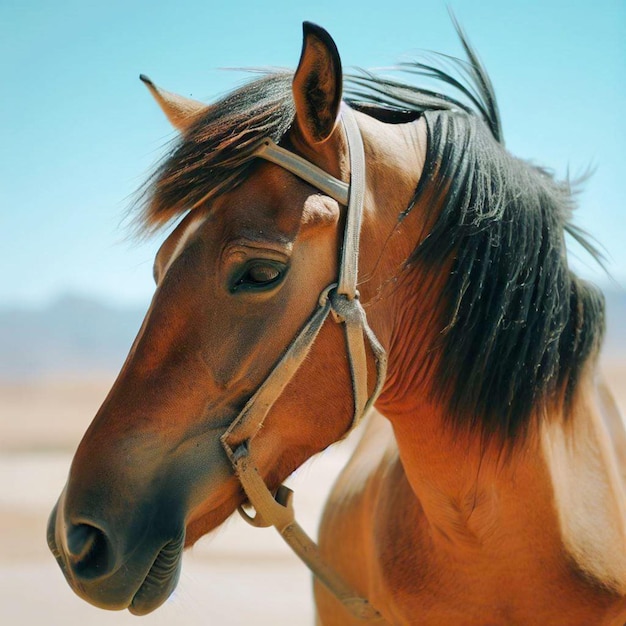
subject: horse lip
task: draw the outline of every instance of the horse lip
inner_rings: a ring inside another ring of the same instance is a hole
[[[57,544],[56,535],[57,514],[58,508],[58,501],[54,507],[49,517],[47,528],[47,535],[46,535],[48,547],[68,581],[70,579],[64,558]]]
[[[58,549],[55,536],[56,528],[56,522],[58,506],[58,502],[56,503],[49,517],[47,527],[47,543],[50,550],[57,559],[60,557],[60,553]]]
[[[178,582],[181,569],[182,555],[185,537],[184,531],[178,538],[170,541],[164,546],[159,551],[139,588],[137,590],[127,608],[131,614],[138,616],[145,615],[153,611],[164,603],[174,590]]]

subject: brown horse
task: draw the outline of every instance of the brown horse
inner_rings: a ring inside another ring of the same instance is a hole
[[[219,525],[248,499],[300,547],[305,559],[317,560],[316,549],[298,538],[291,521],[278,523],[266,495],[307,459],[341,438],[374,401],[365,434],[330,496],[320,531],[322,573],[315,587],[319,624],[360,624],[359,615],[380,624],[623,624],[626,618],[626,432],[614,402],[595,369],[603,328],[603,298],[568,269],[564,233],[585,240],[568,221],[573,203],[568,185],[505,152],[492,84],[463,37],[469,61],[456,62],[465,83],[437,67],[416,63],[404,69],[441,80],[458,91],[456,98],[366,74],[348,78],[349,106],[341,104],[343,81],[338,51],[326,31],[305,23],[303,49],[297,72],[266,74],[209,107],[149,86],[181,137],[147,186],[143,226],[149,232],[177,217],[185,215],[158,252],[154,268],[157,290],[125,365],[76,452],[66,486],[50,518],[47,540],[70,584],[79,595],[97,606],[143,614],[158,608],[177,584],[182,549]],[[354,591],[352,606],[337,587]]]

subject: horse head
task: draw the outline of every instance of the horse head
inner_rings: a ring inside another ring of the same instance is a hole
[[[180,143],[155,179],[147,221],[153,226],[187,210],[186,214],[159,249],[154,265],[156,291],[142,326],[116,382],[78,447],[65,488],[50,518],[48,536],[50,546],[74,591],[100,607],[147,613],[162,603],[177,584],[182,549],[222,523],[247,499],[220,440],[290,347],[320,304],[320,298],[337,281],[346,213],[342,204],[284,168],[256,156],[260,139],[280,142],[282,154],[298,154],[341,187],[351,179],[346,133],[339,122],[342,91],[341,61],[331,37],[320,28],[305,23],[303,48],[297,72],[265,78],[229,97],[215,108],[164,91],[142,76],[169,119],[181,133]],[[249,445],[256,469],[271,490],[310,457],[344,436],[351,426],[354,412],[353,372],[340,325],[322,321],[301,365],[268,408]],[[387,203],[407,204],[415,182],[413,172],[409,179],[386,184]],[[377,358],[368,348],[361,366],[371,374],[365,395],[373,391]],[[362,297],[372,296],[376,280],[362,287]],[[376,191],[366,188],[365,212]],[[362,271],[376,275],[375,258]]]

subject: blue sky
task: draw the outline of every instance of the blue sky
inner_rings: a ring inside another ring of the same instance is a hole
[[[116,304],[147,302],[153,289],[151,271],[153,256],[162,237],[139,244],[128,239],[123,220],[132,194],[147,175],[173,133],[137,76],[142,72],[169,90],[209,101],[241,84],[242,74],[218,68],[261,66],[296,66],[301,46],[301,22],[307,18],[327,28],[338,44],[345,68],[386,66],[424,49],[461,54],[444,2],[323,0],[305,3],[282,0],[220,2],[185,0],[175,2],[58,0],[4,0],[0,5],[0,66],[2,138],[0,146],[0,305],[42,304],[66,292],[94,295]],[[562,175],[597,168],[581,196],[576,222],[594,235],[607,251],[610,271],[619,285],[626,286],[626,31],[626,4],[623,0],[503,2],[499,0],[457,0],[450,3],[490,72],[499,98],[507,146],[514,154],[551,167]],[[589,261],[573,259],[576,269],[599,283],[608,281]]]

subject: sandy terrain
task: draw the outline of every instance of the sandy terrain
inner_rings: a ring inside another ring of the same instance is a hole
[[[74,448],[110,385],[110,377],[92,381],[51,381],[28,385],[0,385],[0,624],[18,626],[45,623],[50,626],[146,624],[167,626],[224,625],[313,625],[313,611],[308,570],[291,553],[272,529],[252,529],[235,516],[214,535],[204,539],[185,557],[181,582],[173,597],[157,612],[139,620],[126,612],[112,613],[94,608],[77,598],[70,589],[48,551],[45,541],[47,516],[64,483]],[[289,482],[296,492],[296,509],[300,523],[314,535],[322,505],[332,481],[349,454],[353,439],[334,448],[301,468]],[[604,369],[622,410],[626,409],[626,364],[610,363]]]

